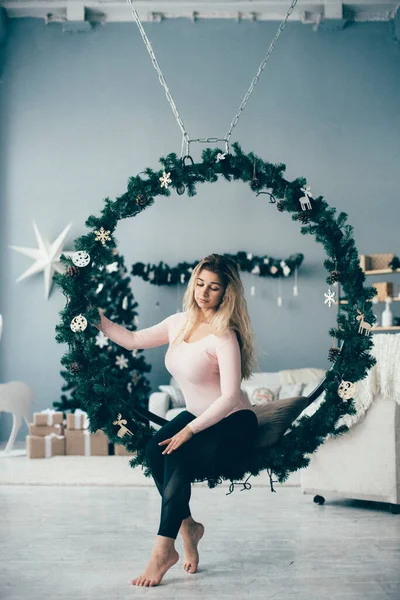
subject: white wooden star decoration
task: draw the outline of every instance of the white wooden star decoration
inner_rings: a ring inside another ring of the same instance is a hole
[[[35,261],[16,281],[17,283],[37,273],[44,271],[45,298],[48,300],[52,284],[52,280],[55,270],[62,275],[65,271],[65,267],[61,264],[60,259],[61,253],[67,257],[72,257],[76,251],[63,251],[62,249],[69,230],[72,224],[70,223],[59,235],[54,242],[50,243],[40,232],[34,220],[33,223],[34,230],[38,245],[38,249],[15,246],[8,246],[11,248],[35,260]]]

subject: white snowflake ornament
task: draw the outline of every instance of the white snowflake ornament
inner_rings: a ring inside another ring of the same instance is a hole
[[[127,358],[123,355],[122,354],[118,356],[117,355],[115,363],[121,370],[128,367],[128,362]]]
[[[74,332],[78,332],[83,331],[87,328],[87,322],[86,318],[82,315],[80,314],[72,319],[70,326],[72,331]]]
[[[331,292],[333,291],[329,288],[327,293],[324,293],[325,299],[324,303],[331,307],[332,305],[335,301],[335,292]]]
[[[107,336],[101,331],[97,334],[96,339],[95,345],[99,346],[102,349],[104,347],[108,346],[109,342],[109,340]]]
[[[159,179],[161,183],[161,187],[163,187],[168,188],[170,183],[172,182],[171,178],[170,177],[170,172],[166,173],[168,172],[164,171],[162,176]]]
[[[118,261],[116,261],[112,263],[107,265],[106,267],[106,271],[109,273],[117,272],[118,270]]]
[[[101,241],[102,245],[104,246],[106,245],[106,241],[110,241],[111,239],[109,235],[112,232],[109,230],[106,231],[102,226],[99,230],[95,230],[95,241]]]
[[[73,264],[78,267],[86,267],[90,262],[90,255],[85,251],[78,251],[73,254],[72,259]]]
[[[225,159],[227,153],[226,152],[224,153],[218,153],[216,157],[216,163],[219,163],[220,161]]]

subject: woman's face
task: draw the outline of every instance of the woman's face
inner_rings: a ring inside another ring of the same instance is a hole
[[[215,273],[206,269],[203,269],[199,274],[195,283],[195,299],[199,307],[204,310],[217,309],[224,295],[224,289],[220,277]]]

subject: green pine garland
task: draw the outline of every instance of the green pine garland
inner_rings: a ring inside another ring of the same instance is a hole
[[[347,214],[342,212],[335,218],[336,209],[328,206],[322,196],[310,198],[311,210],[302,210],[300,198],[304,198],[305,178],[289,181],[284,178],[285,165],[268,163],[252,153],[244,154],[236,142],[233,146],[234,153],[217,160],[220,149],[205,149],[202,154],[202,163],[194,164],[179,160],[174,152],[159,160],[164,168],[158,172],[147,168],[143,175],[129,178],[127,191],[113,201],[107,198],[100,217],[90,216],[85,223],[91,231],[75,240],[75,249],[86,251],[97,265],[106,265],[113,261],[112,251],[116,246],[114,232],[119,219],[133,217],[153,204],[155,196],[169,196],[173,188],[181,193],[184,187],[190,197],[196,195],[196,184],[217,181],[220,176],[228,181],[239,180],[249,184],[251,189],[258,194],[265,192],[281,212],[292,213],[292,219],[303,223],[300,233],[314,235],[317,241],[323,245],[327,255],[324,265],[329,273],[326,280],[328,284],[339,280],[348,302],[337,316],[337,326],[329,330],[329,335],[342,342],[342,347],[331,369],[326,373],[324,401],[312,416],[304,416],[272,447],[255,451],[245,456],[239,453],[235,461],[218,473],[212,472],[209,465],[194,481],[208,481],[209,487],[214,487],[225,479],[241,479],[248,473],[256,476],[264,469],[276,475],[279,482],[285,481],[291,472],[307,466],[311,456],[328,435],[339,436],[348,430],[347,426],[336,427],[337,422],[344,414],[356,414],[352,399],[343,401],[336,391],[341,380],[356,382],[364,378],[376,361],[368,352],[373,345],[372,338],[360,331],[358,317],[361,312],[366,323],[373,324],[375,320],[370,300],[376,293],[375,287],[364,287],[365,276],[359,264],[358,254],[353,237],[353,227],[346,224]],[[125,435],[123,442],[129,450],[138,452],[130,462],[132,468],[140,464],[145,467],[144,474],[149,477],[152,473],[146,461],[145,446],[155,430],[137,421],[132,408],[137,400],[133,393],[130,397],[117,395],[108,380],[109,376],[106,357],[100,355],[91,361],[94,333],[90,326],[82,331],[72,332],[71,325],[72,318],[82,315],[91,323],[98,322],[96,305],[95,283],[89,265],[81,269],[80,277],[57,274],[53,278],[71,300],[60,313],[61,323],[56,326],[56,341],[69,344],[69,351],[63,358],[64,364],[76,362],[85,367],[73,375],[84,409],[88,412],[91,432],[102,428],[112,441],[122,441],[117,436],[117,415],[121,414],[133,436]],[[62,256],[61,261],[71,266],[71,259]],[[170,180],[167,188],[161,184],[167,176]]]

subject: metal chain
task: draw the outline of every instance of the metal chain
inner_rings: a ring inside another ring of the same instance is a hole
[[[255,87],[263,70],[264,69],[281,33],[283,30],[289,17],[293,10],[298,0],[292,0],[291,4],[287,12],[285,19],[281,23],[264,59],[261,63],[258,69],[257,73],[252,82],[239,108],[238,112],[234,118],[226,135],[226,139],[228,144],[234,127],[236,126],[239,119],[248,102],[249,98]]]
[[[229,151],[229,142],[233,129],[237,124],[241,115],[247,104],[251,94],[261,75],[285,25],[298,0],[292,0],[291,4],[284,19],[281,23],[265,57],[259,67],[257,73],[252,82],[238,110],[238,112],[232,121],[229,130],[224,138],[211,137],[205,138],[190,139],[168,87],[156,58],[150,42],[144,30],[137,12],[132,3],[132,0],[126,0],[130,6],[132,11],[133,17],[138,27],[144,43],[149,53],[154,67],[158,74],[159,80],[165,91],[165,93],[182,133],[181,159],[182,158],[185,144],[186,156],[189,156],[190,142],[206,142],[208,143],[221,141],[225,142],[225,149],[227,154]]]

